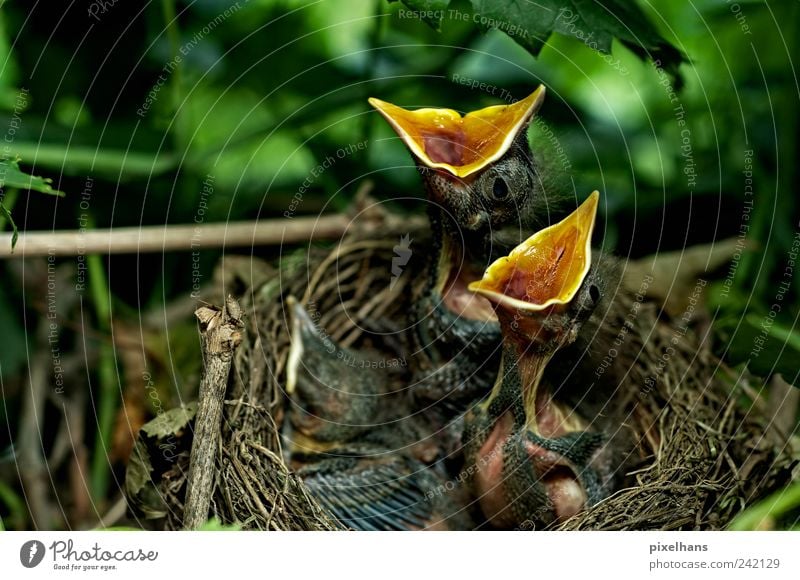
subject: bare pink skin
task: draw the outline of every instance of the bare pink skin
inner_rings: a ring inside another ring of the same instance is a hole
[[[459,316],[467,319],[491,322],[498,320],[493,308],[488,301],[472,292],[467,290],[467,286],[470,280],[474,278],[470,272],[460,272],[456,273],[455,278],[449,281],[443,299],[446,306],[450,311]]]
[[[513,436],[513,420],[510,413],[506,413],[496,424],[490,435],[479,450],[475,480],[480,506],[485,516],[494,526],[502,528],[512,527],[518,523],[513,520],[512,511],[508,509],[508,498],[506,492],[503,471],[504,458],[503,448],[509,438]],[[556,521],[563,521],[575,515],[585,508],[587,500],[587,494],[575,475],[574,467],[559,454],[541,447],[530,441],[524,441],[524,445],[538,476],[546,490]],[[543,421],[543,425],[539,425],[540,429],[546,426],[546,432],[541,432],[544,437],[562,436],[566,431],[558,420],[559,414],[548,413],[546,404],[538,416]]]
[[[583,487],[577,479],[574,470],[568,461],[559,454],[541,447],[531,442],[526,442],[525,447],[534,464],[536,470],[547,491],[548,496],[552,504],[557,521],[563,521],[575,515],[584,509],[588,497]]]
[[[512,433],[513,421],[510,414],[505,414],[497,423],[492,432],[480,449],[477,457],[476,490],[478,494],[480,506],[485,516],[497,527],[508,527],[513,526],[514,522],[509,520],[510,512],[506,509],[507,503],[503,477],[503,447]]]

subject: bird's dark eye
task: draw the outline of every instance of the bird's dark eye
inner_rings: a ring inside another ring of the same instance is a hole
[[[493,196],[497,199],[504,199],[508,195],[509,191],[508,185],[504,178],[500,177],[495,177],[492,187],[492,192]]]
[[[601,295],[599,288],[593,284],[589,288],[589,294],[592,301],[596,304],[599,302]]]

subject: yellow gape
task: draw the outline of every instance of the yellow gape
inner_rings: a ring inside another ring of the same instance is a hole
[[[370,98],[368,102],[384,116],[416,157],[427,167],[445,170],[457,177],[464,178],[482,169],[505,154],[521,130],[542,104],[545,93],[545,86],[541,86],[528,97],[510,105],[495,105],[471,112],[462,117],[458,112],[451,109],[425,108],[411,111],[375,98]]]

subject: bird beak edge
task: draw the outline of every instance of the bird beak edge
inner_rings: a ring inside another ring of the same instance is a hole
[[[464,178],[482,169],[505,154],[518,135],[528,124],[543,102],[545,94],[545,85],[540,85],[530,96],[511,104],[492,106],[468,113],[462,117],[456,110],[441,108],[424,108],[411,111],[376,98],[369,98],[369,102],[389,123],[417,159],[427,168],[444,170],[459,178]]]
[[[542,311],[552,306],[568,304],[575,296],[589,271],[591,264],[591,238],[594,227],[599,200],[599,191],[594,191],[575,211],[560,222],[537,232],[512,250],[508,256],[498,259],[487,268],[482,279],[469,284],[468,288],[490,300],[496,308],[503,307],[529,312]]]

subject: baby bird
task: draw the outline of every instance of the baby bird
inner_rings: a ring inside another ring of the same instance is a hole
[[[401,409],[408,379],[400,358],[388,358],[385,352],[375,352],[343,347],[331,339],[294,297],[288,296],[286,303],[291,315],[291,346],[287,363],[288,420],[291,431],[287,436],[290,451],[307,453],[326,450],[350,441],[371,430],[401,417],[406,411]]]
[[[471,523],[459,491],[447,483],[450,477],[444,460],[448,450],[443,449],[437,421],[429,414],[412,412],[409,405],[406,370],[396,359],[385,359],[382,353],[343,347],[334,341],[319,327],[301,304],[290,296],[286,301],[292,316],[291,347],[287,364],[287,419],[284,430],[285,447],[289,462],[319,502],[345,527],[361,530],[467,529]]]
[[[544,102],[545,88],[541,85],[529,96],[512,104],[491,106],[462,115],[451,109],[425,108],[411,111],[375,98],[368,100],[389,122],[413,155],[426,187],[432,206],[448,215],[441,225],[459,242],[463,237],[469,250],[483,252],[484,236],[491,230],[496,230],[511,224],[534,225],[535,215],[546,209],[543,188],[546,184],[540,175],[527,138],[527,130],[533,117]]]
[[[503,337],[501,368],[490,396],[467,414],[464,433],[465,469],[483,514],[490,525],[497,528],[539,527],[569,518],[607,494],[609,450],[604,436],[589,419],[557,398],[556,393],[543,377],[546,367],[556,353],[575,341],[579,331],[604,298],[606,281],[600,273],[603,268],[592,262],[590,245],[599,195],[595,191],[575,212],[559,223],[540,231],[488,267],[482,278],[468,287],[489,300],[498,315]]]
[[[428,466],[398,449],[390,449],[367,443],[352,443],[328,452],[297,458],[303,462],[297,473],[317,500],[345,527],[366,531],[457,530],[470,529],[472,523],[457,492],[436,466]]]
[[[567,200],[542,177],[527,140],[527,128],[544,100],[545,88],[541,86],[528,97],[510,105],[496,105],[461,115],[454,110],[427,108],[411,111],[375,98],[369,101],[388,121],[412,153],[424,182],[430,203],[428,209],[433,235],[433,252],[424,289],[416,302],[416,331],[419,355],[414,359],[418,383],[414,391],[423,406],[434,401],[444,401],[456,413],[487,392],[495,376],[500,356],[500,333],[495,314],[487,303],[466,290],[468,282],[475,279],[493,259],[548,222],[551,214],[561,212]]]

